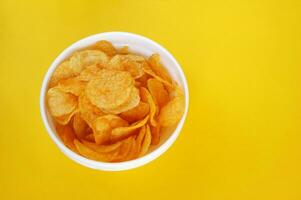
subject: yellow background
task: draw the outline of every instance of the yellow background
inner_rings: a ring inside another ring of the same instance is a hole
[[[112,0],[102,1],[54,0],[50,1],[30,0],[26,1],[0,0],[0,158],[0,199],[185,199],[202,199],[206,200],[235,199],[285,199],[294,200],[301,199],[301,85],[300,81],[301,47],[301,4],[299,0],[274,1],[270,0],[231,0],[177,1],[165,0],[141,1]],[[162,44],[176,57],[181,64],[188,80],[190,92],[190,109],[183,131],[174,145],[162,156],[150,164],[134,170],[113,173],[92,170],[76,164],[61,153],[48,136],[40,118],[39,107],[39,92],[44,74],[55,57],[65,48],[73,42],[89,35],[107,31],[128,31],[144,35]]]

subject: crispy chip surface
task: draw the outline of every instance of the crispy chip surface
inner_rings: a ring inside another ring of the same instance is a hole
[[[86,90],[86,94],[89,99],[91,103],[95,105],[102,110],[111,110],[117,108],[128,101],[131,93],[134,86],[134,80],[128,72],[111,70],[101,70],[97,77],[91,80],[87,85]]]
[[[117,55],[112,58],[106,67],[108,69],[115,70],[126,71],[130,73],[135,79],[140,77],[144,75],[143,64],[145,62],[146,62],[144,58],[141,56],[134,55],[130,54],[126,55]]]
[[[74,94],[72,95],[78,96],[84,91],[86,84],[85,82],[80,80],[80,79],[76,77],[72,77],[70,78],[64,79],[60,81],[59,82],[57,87],[64,92]]]
[[[156,79],[152,78],[147,81],[147,85],[148,89],[156,104],[159,108],[162,108],[169,100],[169,96],[168,92],[164,87],[164,86],[161,82]]]
[[[163,128],[164,127],[172,126],[179,122],[184,112],[185,106],[185,101],[184,96],[182,92],[178,91],[177,93],[176,91],[175,97],[162,108],[158,117],[159,118],[159,122]]]
[[[99,41],[94,45],[95,48],[100,50],[105,53],[109,56],[114,56],[117,52],[113,45],[109,41],[103,40]]]
[[[49,110],[52,116],[57,117],[63,116],[71,113],[76,109],[77,105],[77,98],[73,95],[69,93],[64,92],[58,88],[56,87],[52,87],[54,88],[49,89],[47,93],[47,101]]]

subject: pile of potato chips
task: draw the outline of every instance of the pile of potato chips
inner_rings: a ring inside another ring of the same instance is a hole
[[[134,159],[147,153],[151,145],[159,145],[162,128],[176,125],[183,115],[185,102],[183,91],[171,78],[160,62],[159,54],[154,54],[147,59],[142,56],[130,53],[127,46],[117,50],[110,42],[103,40],[87,48],[76,52],[58,66],[52,75],[46,97],[48,109],[55,122],[57,132],[66,146],[72,150],[90,159],[107,162],[119,162]]]

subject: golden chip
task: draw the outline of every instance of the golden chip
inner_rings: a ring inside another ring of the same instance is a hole
[[[72,95],[73,94],[63,92],[63,91],[56,87],[49,89],[47,93],[47,101],[49,110],[52,116],[57,117],[66,115],[71,113],[76,109],[77,105],[77,100],[76,96]]]
[[[86,93],[82,93],[79,97],[78,102],[78,108],[82,118],[87,122],[90,127],[92,127],[92,124],[96,118],[104,114],[101,110],[92,104],[85,94]]]
[[[151,135],[150,128],[147,124],[146,129],[146,131],[145,136],[143,140],[143,142],[141,147],[140,154],[138,155],[142,156],[146,154],[148,150],[151,143],[152,138]]]
[[[135,107],[127,111],[120,114],[121,117],[131,123],[142,119],[149,113],[149,104],[142,102],[141,100],[140,103]]]
[[[91,102],[99,108],[103,110],[110,110],[114,109],[128,101],[130,95],[134,84],[134,80],[128,72],[121,71],[105,70],[101,70],[97,78],[93,79],[87,84],[86,91],[87,96]]]
[[[163,65],[160,62],[160,58],[159,54],[154,54],[149,57],[148,62],[152,70],[160,77],[164,80],[165,80],[170,83],[172,83],[172,80],[170,76]]]
[[[143,65],[146,61],[145,60],[142,56],[132,55],[133,54],[130,54],[126,55],[117,55],[112,58],[106,67],[107,69],[124,71],[128,71],[135,79],[140,77],[144,75]]]
[[[160,124],[156,124],[158,125],[155,127],[149,124],[151,132],[152,138],[151,144],[154,145],[155,145],[159,144],[160,140]]]
[[[122,139],[129,136],[134,133],[134,131],[143,126],[146,124],[149,118],[149,116],[147,116],[142,120],[138,121],[134,123],[129,126],[125,127],[121,127],[113,129],[111,135],[111,140],[114,141]]]
[[[121,145],[117,156],[114,158],[113,159],[114,162],[125,161],[127,158],[131,150],[133,141],[134,141],[134,138],[133,137],[129,137],[127,138],[122,141],[122,145]]]
[[[96,76],[100,69],[97,65],[89,65],[91,66],[87,66],[84,70],[82,70],[78,77],[79,80],[84,81],[89,81],[96,77]]]
[[[114,56],[116,54],[116,50],[113,45],[109,42],[105,40],[102,40],[98,42],[94,45],[95,48],[100,50],[107,54],[109,56]]]
[[[151,95],[147,89],[143,87],[141,87],[140,90],[141,99],[146,99],[147,103],[148,102],[150,109],[150,124],[151,122],[152,126],[156,126],[157,124],[156,119],[155,121],[155,117],[157,110],[157,108],[153,99]]]
[[[144,124],[140,130],[136,139],[137,144],[138,148],[138,152],[142,151],[141,150],[142,143],[144,139],[146,132],[146,127]]]
[[[93,129],[95,140],[97,144],[102,144],[107,142],[110,140],[111,134],[112,129],[119,127],[126,126],[128,126],[128,122],[117,116],[113,115],[106,115],[99,117],[94,121],[93,125]]]
[[[120,113],[125,112],[135,107],[139,104],[140,100],[139,91],[137,88],[133,87],[132,86],[132,91],[131,91],[129,99],[123,104],[114,109],[109,110],[107,109],[102,110],[107,113],[115,114],[119,114]]]
[[[76,52],[71,56],[69,60],[65,61],[58,66],[54,72],[51,78],[50,82],[50,86],[52,86],[56,85],[58,81],[64,79],[79,75],[82,70],[87,66],[94,65],[94,64],[99,66],[102,67],[106,65],[108,63],[109,59],[107,55],[101,51],[95,50],[84,50],[82,51]]]
[[[120,54],[129,54],[129,47],[128,46],[124,46],[122,47],[118,50],[119,55]]]
[[[57,87],[64,92],[74,94],[72,95],[78,96],[82,93],[86,85],[86,83],[80,80],[76,77],[70,77],[72,78],[64,79],[60,81],[59,82]]]
[[[79,153],[85,157],[95,160],[108,162],[112,160],[113,159],[112,154],[106,153],[99,153],[93,150],[80,142],[79,140],[75,139],[74,140],[74,144]]]
[[[56,125],[56,130],[61,139],[66,146],[70,149],[76,152],[77,152],[77,150],[73,142],[73,141],[76,137],[71,127],[66,125],[62,126],[63,125]]]
[[[76,114],[77,110],[75,109],[74,111],[68,114],[56,117],[54,116],[55,121],[62,125],[64,125],[68,124],[72,117]]]
[[[91,142],[83,140],[82,143],[91,149],[99,153],[106,153],[111,152],[116,150],[120,147],[122,143],[121,141],[108,145],[100,145],[96,144],[93,142]]]
[[[184,112],[185,106],[185,102],[184,95],[179,88],[178,90],[177,88],[175,95],[176,96],[161,109],[158,119],[162,127],[172,126],[176,124],[181,118]]]
[[[95,134],[91,133],[85,136],[85,140],[89,141],[94,143],[95,141],[94,135]]]
[[[73,124],[72,122],[73,128],[75,133],[78,138],[83,138],[88,134],[87,129],[88,129],[88,125],[84,119],[80,116],[80,113],[76,113],[73,118]]]
[[[150,79],[147,82],[148,89],[156,104],[160,108],[162,108],[169,100],[169,95],[167,91],[164,87],[164,86],[161,82],[156,79],[152,79],[154,78]]]

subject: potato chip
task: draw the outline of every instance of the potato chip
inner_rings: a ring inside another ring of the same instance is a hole
[[[80,80],[76,77],[72,77],[70,78],[64,79],[60,81],[59,82],[57,87],[64,92],[74,94],[72,95],[78,96],[83,92],[86,85],[86,83]]]
[[[143,119],[149,112],[149,104],[144,102],[140,101],[140,103],[135,107],[127,111],[120,114],[121,117],[131,123],[132,123],[139,120]]]
[[[134,131],[146,124],[149,118],[149,116],[147,116],[142,120],[138,121],[134,123],[129,126],[125,127],[121,127],[113,129],[111,135],[111,140],[114,141],[122,139],[129,136],[134,133]]]
[[[147,87],[147,82],[150,77],[151,79],[151,76],[146,73],[144,73],[144,75],[136,79],[135,80],[135,81],[140,83],[140,87]]]
[[[129,137],[127,138],[122,141],[122,145],[120,147],[119,151],[118,156],[116,156],[113,160],[114,162],[121,161],[125,161],[127,158],[131,150],[133,141],[134,141],[134,138],[133,137]]]
[[[79,51],[74,53],[70,58],[69,60],[65,61],[58,66],[54,72],[51,78],[50,82],[50,86],[52,86],[56,85],[58,81],[64,79],[79,75],[82,70],[87,66],[94,65],[94,64],[99,66],[102,67],[106,65],[108,63],[109,59],[107,55],[101,51],[95,50],[82,50],[84,51]]]
[[[113,45],[109,42],[105,40],[102,40],[98,42],[94,45],[95,48],[100,50],[105,53],[109,56],[114,56],[116,53],[117,52]]]
[[[140,154],[138,155],[142,156],[146,154],[148,150],[151,143],[152,138],[151,135],[150,128],[147,124],[146,129],[146,131],[145,136],[143,140],[143,142],[141,147]]]
[[[83,140],[82,143],[91,149],[99,153],[106,153],[111,152],[116,150],[120,147],[122,143],[121,141],[119,142],[114,143],[109,145],[99,145],[92,142],[87,141]]]
[[[125,159],[126,160],[130,160],[135,158],[139,155],[139,151],[137,150],[139,150],[138,145],[135,139],[132,139],[131,144],[132,144],[128,154]]]
[[[89,65],[91,66],[87,66],[86,68],[82,70],[78,77],[79,80],[83,81],[87,81],[87,82],[91,80],[97,76],[97,74],[100,70],[100,68],[96,65]]]
[[[66,115],[71,113],[76,109],[77,105],[77,100],[76,96],[72,95],[73,94],[63,92],[63,91],[56,87],[52,88],[50,88],[47,93],[47,101],[49,110],[52,116],[57,117]]]
[[[160,123],[162,127],[172,126],[176,124],[181,118],[184,112],[185,106],[185,102],[184,95],[178,88],[178,90],[175,95],[175,97],[162,108],[158,117],[159,123]]]
[[[78,56],[80,60],[80,64],[84,67],[92,65],[96,65],[100,67],[104,67],[109,61],[109,57],[103,52],[98,50],[84,50],[77,52],[74,55],[74,56]]]
[[[94,151],[85,145],[80,142],[79,140],[75,139],[74,140],[74,144],[76,148],[81,155],[90,159],[101,161],[109,162],[110,161],[113,159],[112,156],[112,154],[106,153],[108,154],[103,153],[99,153],[95,151]]]
[[[86,92],[87,96],[92,103],[102,110],[111,110],[116,108],[127,102],[132,91],[132,88],[134,84],[134,80],[128,72],[121,71],[105,70],[101,70],[97,78],[92,79],[88,84],[86,88]]]
[[[77,109],[74,110],[74,111],[68,114],[62,116],[54,117],[55,121],[60,124],[63,125],[64,125],[68,124],[74,115],[75,113],[76,115]]]
[[[90,142],[93,142],[94,144],[95,140],[94,135],[95,134],[91,133],[87,135],[86,135],[84,139]]]
[[[140,130],[136,139],[137,144],[138,148],[138,152],[140,152],[143,140],[145,136],[146,132],[146,127],[144,124]]]
[[[156,104],[160,108],[162,108],[169,100],[169,95],[167,91],[164,87],[164,86],[161,82],[156,79],[152,78],[147,81],[147,85],[148,89]]]
[[[155,127],[149,124],[151,132],[152,138],[151,144],[154,145],[155,145],[159,144],[160,140],[160,124],[156,124],[158,125]]]
[[[71,127],[67,125],[61,126],[63,125],[56,125],[56,130],[62,141],[68,148],[76,152],[77,152],[77,150],[73,142],[73,141],[76,137]]]
[[[154,73],[150,68],[144,68],[144,70],[143,68],[144,72],[153,77],[164,84],[165,86],[171,89],[173,89],[173,84],[168,82],[169,81],[167,81],[163,79],[159,76]]]
[[[76,113],[73,117],[73,124],[72,122],[73,128],[75,133],[78,138],[83,138],[88,134],[87,129],[88,129],[88,125],[84,119],[80,116],[80,113]]]
[[[141,56],[134,55],[130,54],[126,55],[117,55],[113,57],[107,65],[106,67],[107,69],[124,71],[128,71],[135,79],[140,77],[143,76],[144,73],[143,68],[143,63],[146,62],[144,58]]]
[[[93,124],[93,129],[95,140],[97,144],[102,144],[108,142],[110,139],[112,129],[119,127],[128,126],[128,122],[117,116],[108,114],[110,115],[107,115],[101,116],[96,119]]]
[[[150,124],[151,122],[152,126],[156,126],[157,124],[156,119],[155,121],[155,117],[157,110],[157,108],[153,99],[151,95],[147,89],[143,87],[141,87],[140,90],[141,99],[146,99],[147,103],[148,102],[150,109]]]
[[[104,114],[101,110],[92,104],[85,94],[86,93],[82,93],[79,97],[78,102],[78,108],[82,118],[87,122],[90,127],[92,127],[92,124],[96,118]]]
[[[120,54],[129,54],[129,47],[128,46],[124,46],[122,47],[118,50],[119,55]]]
[[[114,109],[104,109],[102,110],[106,113],[116,114],[119,114],[123,112],[127,111],[135,107],[139,104],[140,100],[139,91],[137,88],[131,86],[132,90],[128,99],[125,103],[119,106]]]
[[[165,80],[170,83],[172,83],[172,80],[170,76],[163,65],[160,62],[160,58],[159,54],[154,54],[149,57],[148,62],[152,70],[160,77],[164,80]]]

